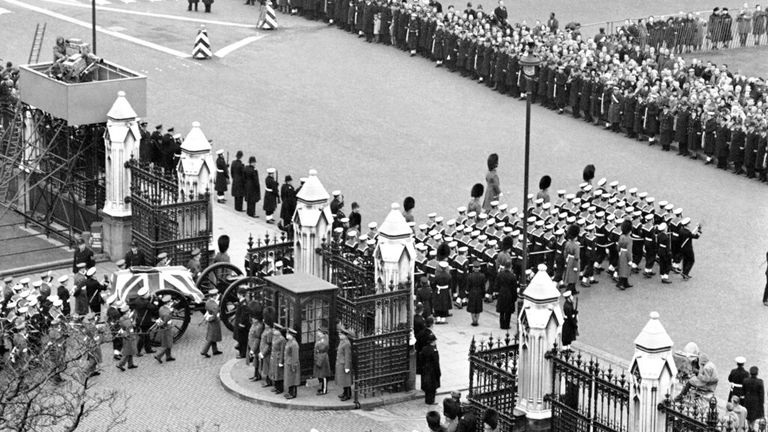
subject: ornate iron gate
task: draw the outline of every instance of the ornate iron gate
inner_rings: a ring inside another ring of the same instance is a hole
[[[197,248],[202,251],[200,261],[203,269],[209,265],[208,247],[210,242],[212,229],[211,204],[210,194],[206,192],[197,197],[180,194],[174,173],[166,173],[162,169],[131,159],[128,163],[131,170],[132,233],[133,238],[150,262],[154,262],[156,255],[165,251],[174,265],[185,265],[190,258],[192,250]]]
[[[507,332],[505,339],[495,339],[490,335],[486,342],[475,343],[474,336],[470,345],[469,354],[470,369],[469,376],[469,392],[467,397],[470,409],[475,412],[478,423],[477,430],[482,430],[483,413],[489,409],[495,409],[499,415],[498,432],[512,432],[514,424],[513,412],[516,404],[517,388],[516,378],[519,348],[517,334],[512,340]]]
[[[614,371],[610,365],[606,370],[596,359],[584,360],[580,352],[575,354],[569,350],[559,351],[555,348],[547,354],[547,358],[551,359],[553,364],[553,393],[548,396],[552,406],[551,431],[556,432],[628,432],[629,414],[629,383],[624,371]]]
[[[404,391],[409,378],[410,368],[409,343],[410,331],[407,318],[412,314],[410,290],[405,286],[376,286],[374,264],[370,254],[346,246],[337,238],[329,243],[324,241],[318,252],[323,256],[323,278],[339,287],[336,300],[336,314],[339,324],[354,330],[357,336],[350,339],[353,348],[354,380],[354,401],[359,406],[359,396],[368,397],[384,392]]]

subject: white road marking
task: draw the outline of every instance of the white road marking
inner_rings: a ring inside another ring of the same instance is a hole
[[[125,4],[136,3],[136,0],[120,0]]]
[[[111,2],[107,0],[95,0],[96,5],[102,6],[111,4]]]
[[[174,20],[216,25],[245,28],[251,28],[256,29],[255,24],[247,24],[223,21],[201,19],[189,17],[154,13],[120,9],[105,7],[97,7],[97,10],[126,14]],[[46,2],[87,9],[91,9],[91,5],[73,2],[69,0],[41,0]],[[109,1],[107,0],[97,0],[97,4],[100,1]],[[161,0],[149,0],[152,1],[163,1]]]
[[[97,25],[96,30],[104,34],[121,39],[177,57],[182,58],[190,58],[191,54],[184,53],[180,51],[165,47],[155,43],[147,41],[131,36],[109,30]],[[91,23],[82,21],[68,16],[39,7],[27,4],[17,0],[1,0],[7,3],[58,19],[86,28],[91,28]]]
[[[248,37],[224,47],[214,53],[215,57],[223,57],[238,49],[242,48],[246,45],[256,41],[265,37],[265,35],[261,35],[259,36],[252,36]]]
[[[0,8],[0,15],[12,13],[13,12],[7,9],[1,8]]]

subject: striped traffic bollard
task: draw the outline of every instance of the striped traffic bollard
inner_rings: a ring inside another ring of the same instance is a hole
[[[264,22],[261,27],[266,30],[273,30],[278,28],[278,24],[276,19],[276,15],[272,5],[272,1],[266,0],[266,13],[264,18]]]
[[[202,24],[201,27],[198,31],[195,41],[192,57],[195,59],[207,59],[212,57],[211,44],[208,36],[206,27]]]

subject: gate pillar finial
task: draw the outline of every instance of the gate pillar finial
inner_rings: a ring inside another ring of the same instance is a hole
[[[665,427],[665,416],[663,412],[658,410],[657,406],[664,401],[664,394],[674,394],[674,386],[677,369],[674,361],[672,348],[673,342],[660,321],[658,312],[650,312],[650,318],[635,340],[635,352],[631,362],[629,378],[630,399],[629,414],[629,432],[663,432]]]

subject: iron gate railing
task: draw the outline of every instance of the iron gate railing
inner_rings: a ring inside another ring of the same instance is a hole
[[[344,245],[340,239],[332,239],[329,243],[324,239],[317,251],[322,257],[322,277],[339,288],[336,299],[336,317],[338,324],[355,331],[356,337],[350,339],[352,344],[354,372],[354,402],[359,406],[359,397],[371,397],[384,392],[396,392],[405,390],[410,375],[409,318],[412,313],[411,293],[406,284],[384,286],[375,284],[374,264],[369,252],[363,252]]]
[[[546,396],[552,405],[551,431],[556,432],[628,432],[629,414],[629,382],[623,370],[619,373],[610,366],[606,369],[595,359],[585,360],[579,352],[574,354],[571,350],[558,351],[556,347],[548,353],[547,358],[553,362],[552,394]]]
[[[670,394],[667,394],[664,401],[658,404],[658,410],[665,414],[665,432],[748,432],[755,429],[739,426],[736,419],[721,415],[718,411],[718,400],[713,396],[705,406],[686,400],[681,401],[673,399]],[[756,420],[756,430],[762,432],[766,432],[766,419]]]
[[[191,257],[191,252],[196,248],[202,252],[200,257],[201,267],[206,268],[209,264],[210,255],[208,251],[212,230],[212,211],[210,195],[208,191],[198,196],[180,194],[174,173],[169,173],[160,168],[144,163],[132,158],[127,164],[131,171],[132,237],[150,262],[154,262],[156,256],[162,252],[166,252],[173,265],[185,265]]]
[[[497,411],[499,415],[498,432],[512,432],[514,423],[513,412],[516,404],[517,388],[516,376],[518,363],[519,347],[517,334],[512,340],[507,332],[505,339],[498,338],[494,339],[492,335],[484,342],[476,342],[473,336],[469,350],[469,392],[467,398],[469,402],[469,409],[474,410],[478,424],[478,430],[482,430],[483,413],[490,408]]]

